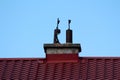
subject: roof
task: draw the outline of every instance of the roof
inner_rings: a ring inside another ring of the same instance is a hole
[[[66,80],[70,80],[93,79],[110,79],[108,80],[118,79],[116,80],[120,79],[120,57],[80,57],[78,61],[79,62],[68,62],[48,63],[47,64],[46,59],[36,58],[1,58],[0,61],[0,79],[11,79],[18,80],[18,79],[25,80],[29,80],[27,79],[34,80]]]

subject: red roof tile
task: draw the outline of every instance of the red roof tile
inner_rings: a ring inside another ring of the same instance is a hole
[[[48,62],[44,59],[34,58],[11,58],[13,59],[4,58],[0,59],[0,80],[9,79],[19,80],[17,79],[25,80],[29,80],[27,79],[34,80],[65,80],[69,80],[92,79],[101,79],[99,80],[106,79],[110,80],[116,79],[120,79],[120,57],[86,57],[80,57],[78,61],[79,62],[70,62],[46,63]]]

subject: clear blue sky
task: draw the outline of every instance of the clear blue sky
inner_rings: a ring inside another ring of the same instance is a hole
[[[80,43],[82,47],[82,51],[79,56],[120,56],[120,0],[58,0],[27,0],[0,0],[0,56],[1,58],[6,57],[44,57],[45,55],[43,47],[44,42],[45,43],[52,43],[53,41],[53,31],[56,26],[56,20],[59,16],[60,22],[61,20],[59,27],[61,29],[61,33],[59,37],[61,43],[65,43],[65,32],[67,28],[67,20],[70,19],[72,20],[71,27],[73,30],[73,42],[76,43]]]

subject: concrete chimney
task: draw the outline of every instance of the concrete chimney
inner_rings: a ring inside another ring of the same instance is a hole
[[[81,48],[80,44],[44,44],[44,50],[46,54],[46,58],[47,62],[77,62],[79,57],[78,54],[80,51],[81,53]]]
[[[68,20],[68,30],[66,30],[66,43],[64,44],[60,44],[58,37],[58,31],[55,31],[58,30],[58,20],[60,22],[59,18],[57,21],[57,25],[56,29],[54,31],[54,37],[53,44],[44,44],[44,50],[46,54],[46,60],[48,63],[53,62],[51,63],[56,62],[56,63],[59,62],[78,62],[78,57],[79,59],[78,53],[81,52],[81,48],[80,44],[74,44],[72,41],[72,30],[70,30],[70,26],[71,20]],[[59,30],[60,32],[60,29]]]

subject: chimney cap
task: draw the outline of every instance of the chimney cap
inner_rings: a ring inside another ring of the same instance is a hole
[[[78,49],[79,52],[81,52],[81,45],[79,44],[44,44],[44,50],[46,54],[46,51],[49,47],[49,49],[55,48],[53,49],[61,49],[59,48],[63,49],[67,48],[68,49],[72,49],[73,48]]]

